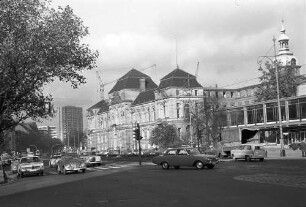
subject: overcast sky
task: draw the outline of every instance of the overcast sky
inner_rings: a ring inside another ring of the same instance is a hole
[[[141,70],[155,64],[157,66],[143,71],[148,75],[158,84],[160,79],[176,68],[176,61],[180,68],[194,75],[199,61],[198,81],[204,86],[213,86],[217,84],[221,87],[236,88],[257,83],[258,72],[257,57],[263,55],[273,55],[273,50],[270,50],[273,45],[273,34],[278,39],[280,32],[282,18],[285,22],[286,34],[290,37],[289,45],[290,49],[298,59],[298,63],[302,65],[306,63],[306,0],[219,0],[70,0],[53,0],[52,6],[69,6],[73,9],[75,14],[81,18],[89,29],[90,35],[83,41],[89,44],[90,48],[99,51],[98,68],[84,73],[88,81],[77,90],[71,89],[69,85],[57,83],[47,86],[46,91],[52,93],[56,105],[70,105],[81,106],[86,109],[98,101],[98,80],[96,76],[96,70],[98,70],[104,82],[108,82],[119,78],[133,68]],[[114,84],[110,84],[105,87],[105,97],[109,91]]]

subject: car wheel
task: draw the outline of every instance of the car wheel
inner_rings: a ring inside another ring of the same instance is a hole
[[[199,169],[203,169],[204,166],[202,162],[201,161],[197,161],[195,164],[196,168]]]
[[[234,154],[231,155],[233,156],[231,156],[234,161],[238,160],[237,159],[237,157],[236,159]]]
[[[262,162],[264,161],[264,158],[262,158],[258,159]]]
[[[20,178],[23,178],[24,176],[22,172],[20,172],[19,176],[20,174]]]
[[[207,166],[208,169],[213,169],[215,165],[211,164],[210,164],[208,165]]]
[[[248,162],[252,161],[251,160],[250,156],[245,156],[245,160]]]
[[[67,172],[64,166],[63,167],[63,174],[66,175],[67,173]]]
[[[86,169],[82,169],[82,173],[85,173],[86,171]]]
[[[179,166],[174,166],[175,169],[179,169],[181,167]]]
[[[169,164],[166,162],[164,162],[161,164],[163,169],[169,169]]]

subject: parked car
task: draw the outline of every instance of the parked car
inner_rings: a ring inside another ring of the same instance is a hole
[[[49,167],[57,167],[57,164],[60,159],[61,159],[61,155],[51,155],[50,158],[49,163]]]
[[[154,164],[161,165],[163,169],[169,169],[167,168],[174,166],[172,167],[178,168],[181,166],[193,166],[197,168],[198,169],[203,169],[204,167],[205,166],[210,169],[214,168],[215,164],[219,163],[218,162],[218,158],[217,157],[213,155],[208,155],[202,154],[195,148],[189,147],[185,148],[183,147],[181,148],[170,148],[166,150],[163,154],[155,157],[153,157],[152,161]]]
[[[17,174],[19,177],[23,177],[24,175],[31,174],[43,175],[44,171],[44,165],[40,158],[37,156],[26,156],[28,157],[24,157],[20,158],[20,160],[17,165]]]
[[[247,161],[250,161],[256,159],[261,160],[259,161],[264,161],[266,154],[267,153],[263,146],[262,146],[259,144],[242,144],[241,146],[235,149],[231,150],[231,157],[235,160],[239,159],[243,159]]]
[[[85,158],[85,162],[87,167],[94,166],[99,166],[103,163],[102,162],[101,156],[95,155],[89,155],[91,156],[86,156]]]
[[[81,159],[75,155],[70,154],[72,155],[66,154],[68,155],[63,155],[61,159],[58,161],[57,166],[57,171],[59,174],[64,173],[62,174],[66,174],[69,172],[73,172],[78,173],[76,172],[82,171],[84,174],[86,170],[86,165],[84,160]]]

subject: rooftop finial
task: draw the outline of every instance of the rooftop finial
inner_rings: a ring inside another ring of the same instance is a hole
[[[281,20],[282,24],[281,33],[285,33],[286,29],[285,31],[284,24],[284,20],[283,19]]]

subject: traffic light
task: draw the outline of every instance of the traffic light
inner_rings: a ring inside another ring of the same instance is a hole
[[[136,125],[137,126],[133,128],[133,138],[136,140],[141,140],[142,138],[140,135],[140,126],[138,122]]]
[[[136,127],[133,127],[133,139],[136,139]]]

